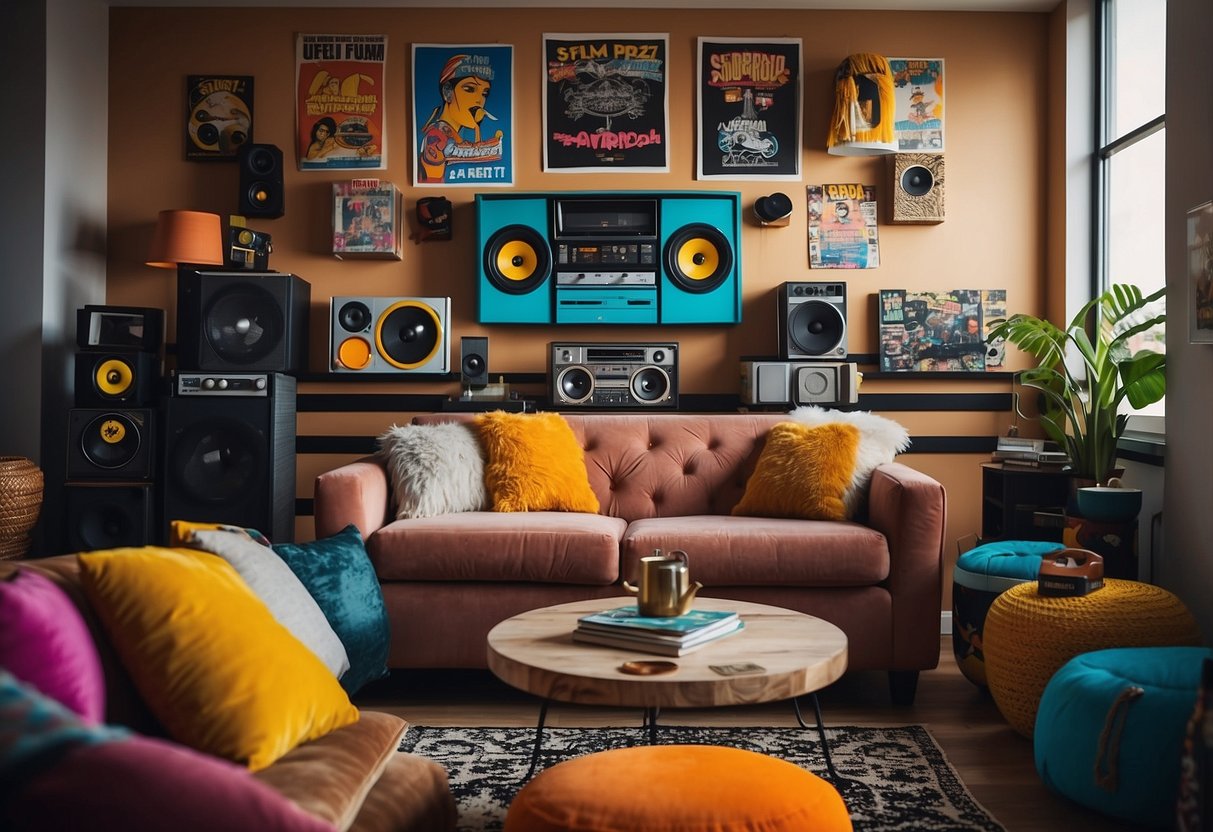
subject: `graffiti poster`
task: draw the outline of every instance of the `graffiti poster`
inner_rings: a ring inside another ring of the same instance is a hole
[[[893,77],[895,110],[894,132],[899,152],[944,152],[944,59],[888,58]]]
[[[296,125],[298,166],[301,170],[386,169],[386,134],[384,68],[387,44],[387,35],[349,35],[298,34],[296,44]]]
[[[545,81],[543,86],[544,140],[544,172],[668,172],[668,80],[667,73],[668,35],[662,34],[608,35],[584,34],[544,34]]]
[[[697,178],[800,180],[801,149],[801,40],[797,38],[754,40],[727,38],[698,38],[698,59]]]
[[[413,111],[414,186],[509,186],[514,181],[512,111],[513,89],[513,47],[508,45],[444,45],[418,44],[413,47]]]
[[[239,146],[253,141],[253,99],[254,79],[250,76],[202,76],[192,75],[187,77],[187,104],[185,146],[185,158],[189,160],[212,160],[235,161]]]

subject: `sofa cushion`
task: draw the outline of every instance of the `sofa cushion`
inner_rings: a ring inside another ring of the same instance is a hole
[[[867,586],[878,583],[890,575],[889,545],[883,534],[853,522],[802,520],[701,515],[686,517],[649,518],[631,523],[623,538],[621,570],[625,579],[636,581],[641,557],[651,555],[654,548],[679,548],[687,551],[691,577],[708,587],[768,586],[837,587]]]
[[[859,432],[854,426],[842,424],[808,426],[785,421],[772,427],[741,500],[732,510],[733,515],[825,520],[843,520],[846,514],[843,497],[853,474]]]
[[[600,503],[588,483],[583,450],[563,417],[556,413],[519,414],[497,411],[478,415],[475,421],[487,460],[485,479],[494,512],[563,511],[597,513]]]
[[[470,425],[451,423],[401,426],[394,425],[379,437],[380,453],[391,483],[392,515],[398,519],[433,516],[447,513],[485,510],[488,506],[484,477],[484,451]]]
[[[447,771],[434,761],[413,754],[394,753],[366,799],[349,832],[398,832],[402,830],[423,830],[427,832],[455,832],[457,820],[456,804],[450,789]]]
[[[72,710],[89,723],[100,723],[105,717],[105,683],[99,655],[83,618],[67,595],[48,578],[27,569],[19,569],[0,581],[0,665],[18,678]]]
[[[594,514],[562,512],[531,512],[519,513],[475,512],[392,522],[371,536],[366,547],[382,581],[498,581],[606,585],[619,580],[619,545],[628,524],[622,519]]]

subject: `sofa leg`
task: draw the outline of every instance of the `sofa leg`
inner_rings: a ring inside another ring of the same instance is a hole
[[[896,705],[913,705],[919,676],[919,671],[889,671],[889,686],[892,702]]]

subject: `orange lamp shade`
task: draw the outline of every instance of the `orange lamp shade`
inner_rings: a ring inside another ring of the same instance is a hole
[[[179,264],[220,265],[224,263],[222,244],[221,220],[218,214],[184,210],[166,210],[160,212],[150,247],[146,265],[161,268],[176,268]]]

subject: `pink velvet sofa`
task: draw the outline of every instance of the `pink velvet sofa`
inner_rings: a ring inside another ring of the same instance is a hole
[[[601,504],[600,514],[549,512],[511,513],[473,512],[395,521],[390,512],[389,478],[381,461],[371,456],[318,476],[314,488],[316,537],[332,535],[352,522],[360,529],[380,579],[391,625],[389,666],[403,668],[486,667],[486,634],[497,622],[528,609],[587,598],[622,596],[621,579],[635,582],[638,560],[658,549],[687,551],[693,578],[706,586],[699,594],[781,606],[828,619],[848,634],[850,669],[888,671],[893,702],[912,703],[919,671],[938,665],[942,558],[946,503],[943,487],[929,476],[896,462],[879,466],[871,479],[865,515],[853,521],[837,522],[731,516],[772,426],[788,417],[781,414],[570,414],[565,417],[584,449],[589,481]],[[434,414],[415,417],[414,422],[469,421],[472,414]]]

